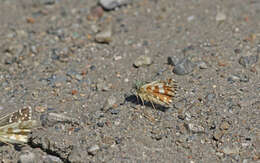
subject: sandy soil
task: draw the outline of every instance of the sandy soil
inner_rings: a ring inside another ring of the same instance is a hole
[[[1,111],[7,111],[12,109],[30,105],[33,109],[33,116],[42,126],[33,130],[28,145],[11,145],[1,144],[0,149],[1,162],[72,162],[183,162],[187,163],[208,162],[260,162],[260,63],[259,59],[260,49],[260,0],[227,0],[223,1],[211,0],[135,0],[129,4],[110,11],[105,11],[98,5],[96,0],[80,0],[76,1],[62,0],[11,0],[0,0],[0,83]],[[147,81],[162,80],[172,78],[178,82],[179,90],[173,104],[166,108],[158,104],[154,110],[149,102],[142,106],[133,93],[133,86],[136,81]],[[136,60],[142,63],[141,54],[149,58],[152,63],[148,65],[134,66]],[[105,39],[100,41],[105,34]]]

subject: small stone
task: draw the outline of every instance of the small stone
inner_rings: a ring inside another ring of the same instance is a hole
[[[103,8],[99,6],[96,6],[92,7],[89,15],[87,16],[88,20],[96,20],[102,17],[104,12]]]
[[[35,109],[36,112],[41,113],[45,112],[47,110],[47,106],[36,106]]]
[[[57,0],[39,0],[38,3],[46,5],[51,5],[55,4],[55,1]]]
[[[195,19],[195,17],[196,16],[192,15],[188,17],[187,20],[189,22]]]
[[[260,54],[260,46],[258,46],[257,49],[257,54]]]
[[[223,131],[219,130],[216,130],[214,133],[213,138],[216,140],[220,140],[224,134]]]
[[[94,146],[89,147],[87,151],[88,151],[89,154],[94,156],[99,150],[101,148],[97,145],[92,145]]]
[[[174,66],[173,72],[178,75],[186,75],[193,71],[193,70],[195,66],[196,65],[189,60],[190,59],[185,58],[183,59],[179,62],[178,63],[175,67]]]
[[[212,93],[209,93],[206,97],[207,101],[209,102],[213,101],[216,97],[216,95]]]
[[[104,111],[106,111],[110,109],[110,108],[114,108],[112,107],[116,104],[117,100],[116,97],[112,96],[110,96],[106,101],[105,106],[103,108]]]
[[[206,63],[204,62],[201,62],[197,63],[197,64],[200,69],[207,69],[208,67]]]
[[[106,146],[107,145],[111,146],[115,144],[115,141],[113,137],[108,136],[104,136],[102,139],[102,144],[103,142]]]
[[[185,118],[184,110],[181,108],[178,110],[178,118],[182,120],[186,119]]]
[[[239,153],[239,147],[231,145],[226,145],[228,146],[223,147],[222,152],[229,155],[231,154],[235,154]]]
[[[70,153],[68,157],[68,162],[80,163],[83,162],[89,162],[85,160],[85,159],[87,155],[87,151],[75,145],[74,147],[73,145],[72,151]]]
[[[239,54],[243,51],[242,50],[237,48],[235,50],[234,48],[234,52],[237,54]]]
[[[237,81],[240,81],[240,77],[236,75],[230,75],[232,76],[228,77],[227,81],[231,83],[233,83]]]
[[[219,21],[217,22],[222,21],[226,20],[226,16],[225,13],[221,12],[218,12],[216,16],[216,21]]]
[[[80,74],[76,74],[75,77],[76,80],[81,81],[83,78],[84,77]]]
[[[100,27],[96,24],[92,24],[90,27],[91,29],[94,33],[98,33],[100,31]],[[89,36],[88,35],[88,37],[89,37]]]
[[[158,140],[157,141],[162,139],[165,135],[162,130],[157,128],[153,128],[151,132],[152,136],[151,135],[152,139]]]
[[[190,123],[185,125],[187,126],[187,128],[191,131],[195,133],[201,133],[205,131],[204,127],[201,126],[196,124]]]
[[[95,37],[95,41],[99,43],[107,43],[107,44],[111,42],[112,40],[112,25],[107,25],[101,32],[97,33],[97,35]]]
[[[35,161],[36,157],[35,159],[35,154],[29,151],[24,151],[19,157],[19,158],[18,162],[21,163],[34,163],[36,160]]]
[[[176,56],[171,56],[173,57],[168,57],[167,60],[168,64],[174,66],[178,65],[177,64],[180,60],[180,58]]]
[[[33,46],[30,47],[30,51],[35,54],[39,53],[38,52],[37,47],[33,45]]]
[[[100,0],[99,3],[105,10],[112,10],[116,8],[117,7],[119,7],[123,5],[126,5],[132,2],[132,0]]]
[[[251,66],[258,62],[259,58],[259,57],[258,53],[257,55],[244,56],[240,57],[239,61],[239,65],[240,64],[246,68]]]
[[[51,155],[46,155],[48,156],[43,156],[43,162],[46,163],[62,163],[62,160],[58,157]]]
[[[240,76],[240,82],[246,82],[244,83],[249,82],[249,76],[246,74],[244,74]]]
[[[99,127],[104,127],[104,123],[102,122],[98,122],[97,125]]]
[[[110,113],[113,114],[118,114],[120,111],[121,110],[115,109],[110,109]]]
[[[115,142],[116,144],[120,144],[122,141],[122,139],[117,137],[115,137]]]
[[[230,124],[226,121],[225,121],[221,123],[220,128],[222,130],[228,130],[230,126]]]
[[[106,82],[102,80],[98,80],[98,82],[96,86],[98,91],[109,91],[111,89],[107,83],[104,83]]]
[[[143,55],[140,56],[135,60],[134,65],[135,67],[146,66],[153,64],[152,63],[152,61],[150,57]]]

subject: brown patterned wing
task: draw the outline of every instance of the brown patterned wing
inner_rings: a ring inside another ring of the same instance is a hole
[[[147,92],[158,94],[174,97],[176,94],[178,88],[177,87],[177,81],[176,83],[173,79],[169,79],[165,81],[156,81],[146,85],[146,88]]]
[[[26,121],[31,120],[32,115],[32,111],[31,107],[27,106],[29,107],[25,107],[14,112],[8,114],[0,118],[0,126],[3,126],[11,123],[18,122]]]

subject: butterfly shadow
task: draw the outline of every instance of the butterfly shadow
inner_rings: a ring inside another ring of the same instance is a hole
[[[165,112],[170,108],[159,104],[157,104],[153,103],[153,104],[150,102],[144,102],[144,104],[142,104],[142,102],[139,97],[138,97],[135,95],[129,95],[131,96],[127,96],[125,99],[125,101],[130,102],[137,105],[144,105],[148,107],[155,108],[155,109],[160,111]]]

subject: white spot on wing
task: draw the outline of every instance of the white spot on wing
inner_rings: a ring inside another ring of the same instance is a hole
[[[163,88],[160,88],[159,91],[159,93],[164,94],[165,92]]]

